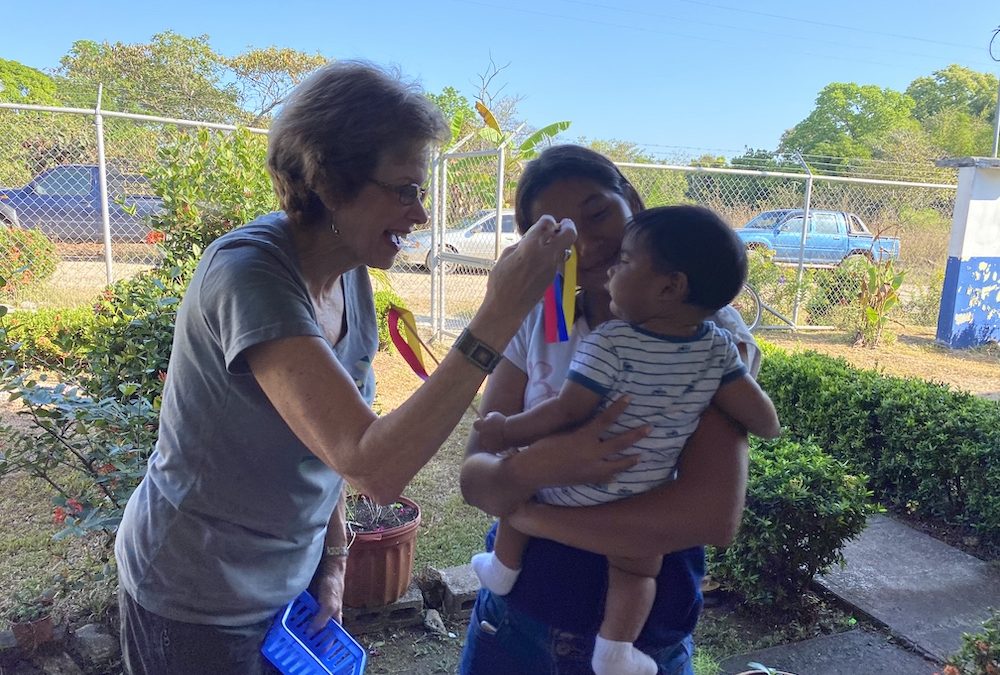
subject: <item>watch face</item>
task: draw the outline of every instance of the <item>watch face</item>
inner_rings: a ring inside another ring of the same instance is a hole
[[[485,371],[489,373],[494,369],[501,359],[501,355],[490,347],[477,339],[465,328],[453,346],[457,349],[478,366]]]

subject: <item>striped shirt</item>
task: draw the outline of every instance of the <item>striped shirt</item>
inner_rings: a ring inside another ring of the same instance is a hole
[[[747,373],[730,332],[707,320],[693,337],[681,338],[659,335],[620,320],[612,320],[599,326],[579,344],[567,378],[603,396],[602,409],[626,393],[632,398],[629,406],[605,434],[611,436],[648,424],[653,428],[651,434],[626,450],[623,454],[642,454],[638,464],[615,477],[612,483],[601,485],[594,484],[542,489],[537,498],[546,503],[565,506],[585,506],[609,502],[647,491],[675,478],[677,460],[686,441],[693,432],[720,385]]]

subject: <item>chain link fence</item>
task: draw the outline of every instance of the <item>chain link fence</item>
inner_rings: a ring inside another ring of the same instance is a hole
[[[863,269],[857,258],[898,255],[895,265],[904,275],[896,317],[903,322],[931,326],[936,322],[955,195],[955,172],[916,166],[908,174],[899,163],[829,161],[822,158],[783,159],[771,156],[765,166],[705,166],[625,163],[620,165],[649,206],[696,202],[718,211],[736,228],[749,224],[772,245],[746,237],[752,250],[750,282],[758,292],[764,309],[764,327],[849,327]],[[158,163],[158,152],[184,129],[198,128],[207,134],[228,134],[236,127],[106,111],[0,104],[0,186],[0,268],[9,285],[0,291],[0,302],[22,307],[88,305],[111,282],[128,277],[159,262],[148,218],[161,204],[146,178]],[[511,205],[520,163],[508,161],[503,147],[493,150],[442,153],[433,163],[429,222],[410,235],[388,276],[393,289],[413,311],[423,330],[434,337],[456,334],[467,324],[484,297],[488,272],[501,251],[518,240]],[[900,180],[915,175],[921,182]]]

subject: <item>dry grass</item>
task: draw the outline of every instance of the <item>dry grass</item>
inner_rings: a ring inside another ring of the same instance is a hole
[[[968,350],[952,350],[934,342],[934,328],[918,326],[896,326],[891,329],[895,334],[895,339],[872,349],[853,347],[851,337],[843,332],[798,332],[768,331],[757,335],[764,340],[790,351],[812,350],[844,359],[856,367],[875,370],[891,376],[914,377],[947,384],[953,388],[1000,401],[1000,345],[995,344]]]

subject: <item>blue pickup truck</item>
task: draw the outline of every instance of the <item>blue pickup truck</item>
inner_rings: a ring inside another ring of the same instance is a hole
[[[45,169],[25,186],[17,188],[0,188],[0,224],[38,229],[53,240],[68,242],[94,242],[103,240],[103,230],[97,165],[70,164]],[[119,241],[142,241],[149,230],[148,215],[161,208],[162,202],[151,193],[148,181],[140,175],[122,173],[109,167],[107,171],[107,188],[111,237]]]
[[[735,231],[749,250],[761,249],[773,252],[775,262],[798,263],[801,254],[804,264],[812,266],[826,266],[837,265],[852,256],[862,256],[874,261],[899,258],[900,243],[898,238],[881,235],[874,235],[856,214],[840,211],[810,210],[804,250],[801,248],[804,217],[803,209],[778,209],[761,213]]]

